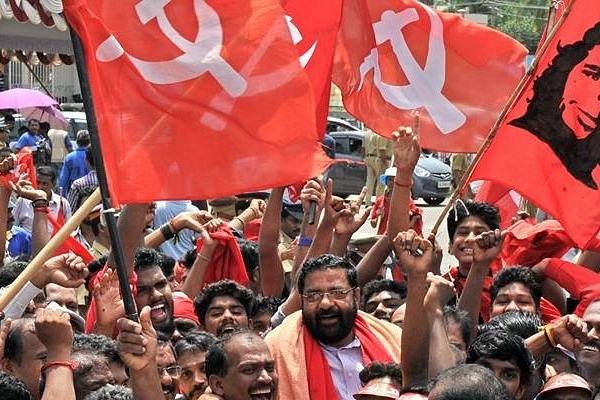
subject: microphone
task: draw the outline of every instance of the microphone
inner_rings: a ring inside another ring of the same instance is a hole
[[[313,225],[315,222],[316,216],[317,202],[313,200],[310,200],[309,211],[308,220],[308,224]]]

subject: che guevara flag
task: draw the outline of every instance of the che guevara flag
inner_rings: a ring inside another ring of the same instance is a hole
[[[319,135],[315,127],[315,107],[311,85],[300,64],[280,2],[276,0],[251,0],[242,2],[231,0],[124,0],[117,3],[107,0],[64,0],[64,13],[83,43],[111,195],[119,202],[136,202],[157,199],[215,198],[224,195],[281,186],[317,175],[326,167],[327,159],[321,148]]]
[[[344,105],[349,112],[378,134],[388,136],[401,125],[412,126],[410,110],[421,109],[421,146],[427,149],[450,152],[477,152],[524,72],[527,50],[515,40],[497,31],[464,19],[460,15],[442,13],[414,0],[345,0],[333,71],[333,81],[341,89]]]
[[[307,73],[311,82],[316,102],[316,114],[317,132],[323,136],[326,131],[326,125],[329,108],[332,64],[337,35],[341,18],[343,0],[281,0],[286,13],[286,18],[292,34],[292,38],[298,51],[300,63]]]
[[[599,126],[600,104],[598,97],[600,93],[600,3],[596,1],[571,0],[571,11],[549,42],[529,80],[502,122],[490,145],[475,167],[470,179],[489,179],[514,189],[558,220],[579,247],[584,248],[596,235],[600,226],[600,168],[600,130]]]

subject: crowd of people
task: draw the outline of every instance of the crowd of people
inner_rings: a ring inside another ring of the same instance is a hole
[[[128,315],[120,289],[116,258],[103,207],[98,203],[58,251],[31,274],[32,278],[5,304],[0,332],[0,398],[10,400],[191,399],[258,400],[289,399],[307,400],[394,399],[469,400],[600,399],[600,255],[583,250],[576,261],[537,248],[526,265],[507,265],[501,253],[507,233],[500,230],[500,217],[494,205],[458,200],[446,218],[450,242],[442,244],[422,230],[422,220],[410,198],[413,171],[420,154],[419,136],[409,128],[400,128],[392,140],[394,174],[386,173],[386,220],[377,222],[381,234],[359,244],[355,234],[369,218],[371,207],[365,207],[366,187],[356,200],[346,201],[332,195],[332,182],[314,178],[304,185],[298,202],[291,202],[284,188],[273,188],[270,193],[214,199],[206,203],[189,200],[123,205],[116,217],[121,253],[137,316]],[[36,186],[26,174],[0,184],[0,222],[8,224],[0,240],[6,254],[0,272],[0,287],[8,287],[19,275],[27,273],[30,260],[41,252],[61,225],[70,220],[98,185],[89,148],[89,134],[77,134],[77,147],[58,168],[38,166]],[[0,174],[10,176],[17,158],[8,153],[0,164]],[[459,264],[450,268],[441,265],[445,245]]]

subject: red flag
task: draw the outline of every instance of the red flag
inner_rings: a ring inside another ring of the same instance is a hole
[[[466,20],[457,15],[441,13],[413,0],[345,0],[342,20],[334,64],[333,81],[341,90],[346,109],[375,132],[388,136],[401,125],[411,126],[413,118],[409,111],[420,108],[421,144],[426,149],[449,152],[476,152],[480,146],[524,72],[526,49],[515,40],[499,32]]]
[[[479,189],[475,197],[476,201],[489,203],[498,208],[501,219],[500,226],[501,229],[505,229],[511,225],[512,225],[512,218],[516,216],[518,211],[521,197],[519,194],[504,186],[490,181],[485,181]]]
[[[56,250],[55,255],[71,252],[78,256],[82,258],[85,263],[89,263],[95,259],[88,250],[78,241],[73,237],[68,235],[62,245]],[[57,220],[51,215],[47,213],[47,218],[53,228],[52,237],[62,228],[63,224]]]
[[[30,147],[25,147],[16,154],[14,164],[14,168],[6,173],[0,174],[0,183],[6,187],[11,188],[10,182],[17,183],[21,175],[26,174],[33,187],[37,187],[36,171],[33,160],[33,155]]]
[[[286,13],[286,19],[299,55],[300,64],[304,67],[311,81],[316,102],[316,113],[317,133],[322,136],[325,134],[329,108],[332,64],[336,38],[340,23],[342,8],[342,0],[281,0]]]
[[[489,179],[514,189],[561,222],[569,236],[582,248],[597,235],[600,225],[600,193],[598,186],[600,171],[597,167],[600,157],[600,134],[598,125],[600,110],[598,99],[600,91],[600,24],[597,19],[600,14],[600,2],[578,0],[573,6],[570,13],[549,44],[545,52],[540,57],[538,65],[473,172],[471,179]]]
[[[252,0],[244,2],[229,0],[182,0],[177,2],[144,0],[123,0],[118,6],[107,0],[65,0],[65,15],[83,42],[110,190],[116,202],[136,202],[157,199],[209,198],[279,186],[318,175],[327,164],[315,126],[314,101],[310,82],[301,67],[279,0]]]
[[[540,223],[534,224],[521,220],[510,226],[502,246],[501,256],[507,265],[519,265],[531,267],[545,258],[560,258],[570,249],[575,245],[566,233],[558,221],[554,220],[546,220]]]

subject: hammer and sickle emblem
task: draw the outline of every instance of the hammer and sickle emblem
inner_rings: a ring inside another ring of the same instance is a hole
[[[424,7],[427,12],[431,22],[431,32],[429,38],[429,50],[425,66],[421,68],[415,59],[402,32],[403,27],[419,19],[418,13],[413,7],[399,12],[385,11],[382,15],[380,21],[373,24],[376,42],[377,46],[389,40],[395,55],[409,83],[403,86],[387,84],[383,81],[379,65],[377,48],[372,49],[369,55],[365,57],[360,67],[361,81],[358,90],[361,90],[366,73],[373,68],[374,72],[373,81],[383,98],[398,109],[410,110],[422,107],[427,110],[438,129],[444,134],[449,134],[463,125],[466,121],[466,116],[457,108],[441,93],[445,80],[445,49],[443,41],[443,26],[440,17],[431,9]]]
[[[303,38],[301,33],[297,26],[292,22],[293,18],[286,14],[285,18],[292,37],[293,44],[296,45],[301,42],[302,42]],[[308,63],[311,59],[313,55],[317,45],[318,41],[316,39],[310,47],[306,52],[299,56],[299,62],[304,69]]]
[[[222,44],[223,34],[219,16],[216,11],[203,0],[194,0],[194,6],[198,24],[202,23],[205,29],[199,31],[193,42],[186,39],[173,27],[164,9],[172,0],[141,0],[135,7],[139,19],[144,25],[156,17],[160,30],[184,53],[179,56],[170,60],[162,61],[147,61],[139,59],[127,53],[113,35],[100,44],[96,51],[96,58],[102,62],[110,62],[124,55],[129,59],[147,81],[156,84],[171,84],[183,82],[200,76],[207,72],[212,75],[229,95],[233,97],[240,97],[247,88],[247,81],[229,64],[220,55]]]

